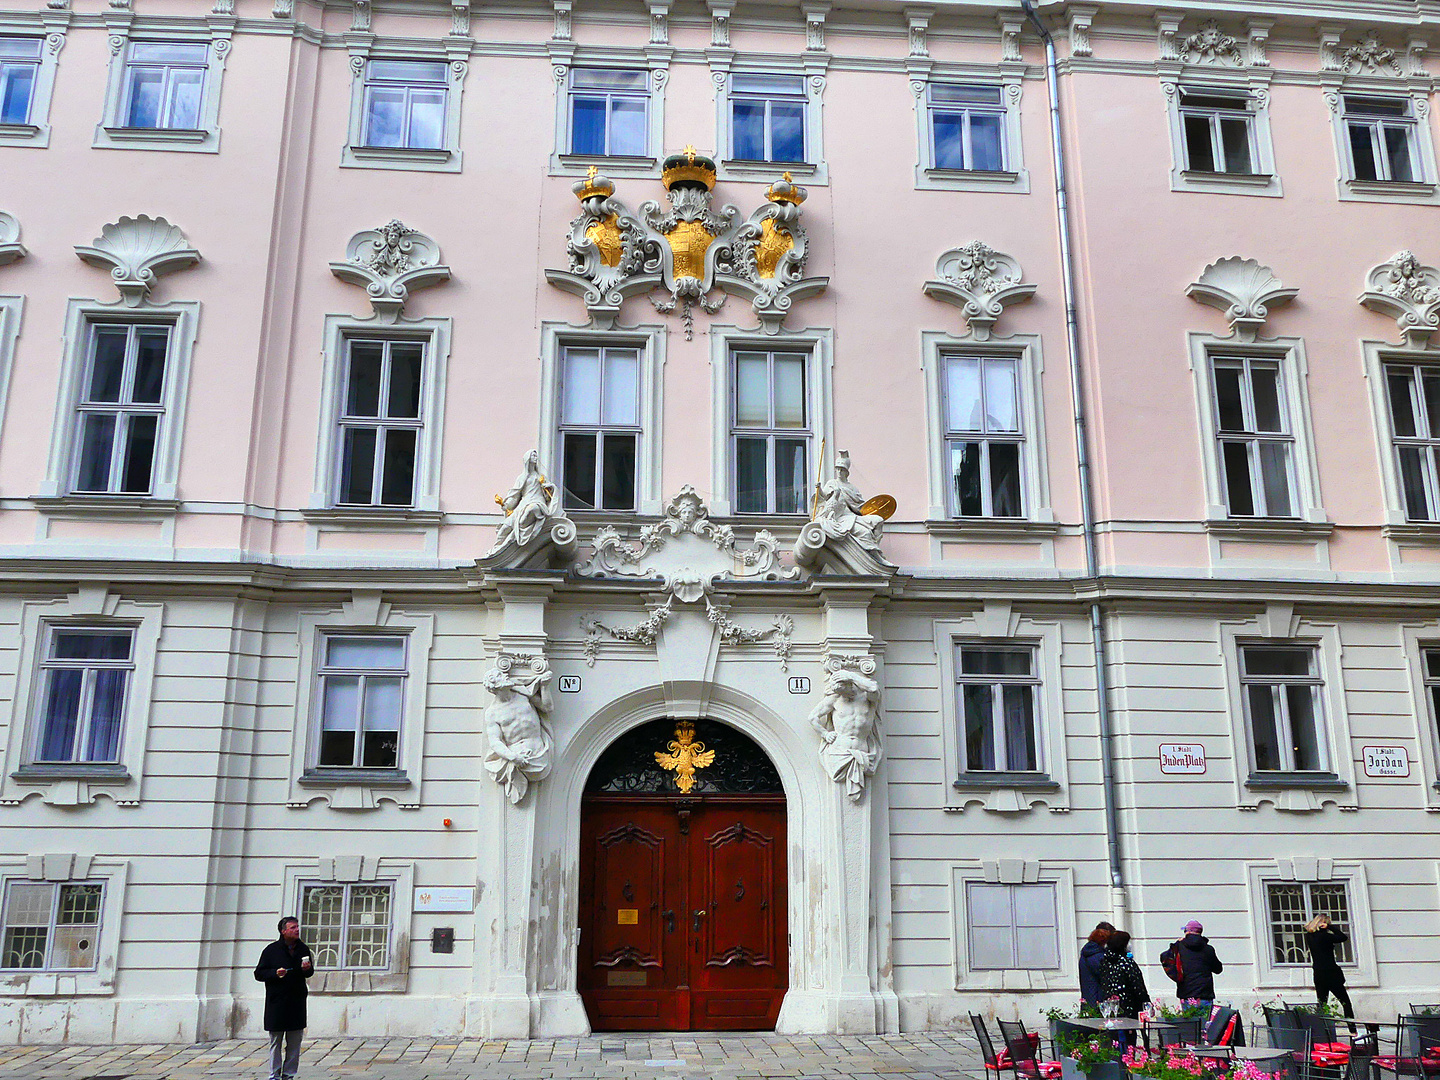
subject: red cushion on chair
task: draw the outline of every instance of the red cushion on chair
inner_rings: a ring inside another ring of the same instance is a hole
[[[1062,1075],[1062,1065],[1058,1062],[1040,1062],[1039,1067],[1042,1080],[1054,1080]]]

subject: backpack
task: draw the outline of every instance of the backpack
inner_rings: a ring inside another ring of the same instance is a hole
[[[1180,942],[1176,941],[1159,956],[1161,966],[1167,976],[1178,985],[1182,982],[1184,976],[1183,965],[1180,949]]]

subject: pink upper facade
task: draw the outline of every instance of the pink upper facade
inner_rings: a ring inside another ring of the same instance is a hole
[[[525,450],[547,444],[546,338],[604,341],[581,300],[548,283],[546,269],[567,269],[566,238],[585,161],[565,158],[566,70],[603,65],[649,69],[659,132],[641,162],[597,163],[628,208],[665,197],[658,160],[690,143],[723,161],[713,202],[750,214],[782,167],[727,168],[724,69],[804,74],[811,105],[802,223],[810,238],[806,275],[829,278],[823,293],[794,302],[776,346],[830,349],[830,422],[811,431],[827,462],[846,449],[859,488],[896,497],[884,544],[891,560],[922,574],[1067,574],[1085,567],[1043,47],[1015,3],[814,5],[795,6],[591,4],[478,7],[464,20],[443,3],[296,5],[158,0],[38,8],[0,0],[0,38],[51,34],[39,69],[54,79],[43,115],[0,128],[0,210],[14,217],[25,254],[0,268],[0,295],[24,298],[0,339],[9,367],[0,451],[0,554],[236,561],[465,564],[489,548],[499,518],[492,493],[506,489]],[[1058,39],[1086,407],[1090,415],[1102,564],[1120,573],[1413,577],[1440,560],[1426,522],[1404,512],[1377,363],[1440,363],[1440,351],[1413,334],[1406,352],[1396,319],[1359,303],[1370,270],[1412,249],[1422,267],[1440,264],[1434,89],[1423,47],[1440,25],[1408,0],[1397,0],[1356,23],[1343,3],[1216,5],[1218,51],[1205,52],[1206,11],[1168,12],[1147,4],[1040,5]],[[424,418],[438,459],[434,507],[335,514],[327,454],[327,321],[369,319],[367,294],[331,273],[353,235],[395,219],[435,240],[451,279],[411,293],[401,320],[449,320],[440,413]],[[1034,298],[1004,309],[989,342],[1001,351],[1024,342],[1034,373],[1024,453],[1036,459],[1019,520],[948,520],[934,389],[926,387],[926,349],[985,352],[959,308],[925,294],[941,254],[979,241],[1014,259]],[[85,359],[72,311],[111,304],[120,321],[161,317],[172,303],[198,303],[187,386],[161,423],[177,425],[173,498],[69,499],[70,459],[57,461],[56,427],[76,423],[64,372]],[[624,301],[616,330],[645,326],[663,345],[663,395],[651,431],[660,473],[640,485],[662,501],[687,483],[720,507],[733,499],[715,464],[730,434],[714,422],[723,328],[759,340],[747,301],[733,295],[715,315],[696,309],[693,341],[639,294]],[[1228,514],[1206,365],[1216,356],[1250,356],[1285,368],[1293,490],[1288,514]],[[443,169],[354,155],[355,63],[377,55],[446,61],[456,134]],[[219,103],[205,141],[176,144],[109,133],[133,43],[182,39],[208,43],[205,104]],[[923,184],[926,81],[1004,87],[1007,164],[1020,178],[947,176]],[[1186,180],[1176,102],[1195,89],[1241,93],[1266,186]],[[140,307],[121,306],[105,269],[75,257],[109,223],[144,214],[178,225],[200,262],[159,276]],[[1295,299],[1272,303],[1255,342],[1232,342],[1227,314],[1186,295],[1208,265],[1233,256],[1268,267]],[[1402,104],[1413,178],[1355,185],[1344,110],[1363,98]],[[754,519],[784,532],[795,519]]]

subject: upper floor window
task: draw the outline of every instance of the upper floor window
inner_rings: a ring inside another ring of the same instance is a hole
[[[135,41],[130,44],[125,73],[125,94],[122,114],[124,127],[147,129],[198,129],[202,127],[202,108],[208,63],[209,46],[205,43]]]
[[[1356,962],[1351,930],[1351,908],[1347,881],[1291,882],[1265,882],[1267,928],[1271,945],[1271,963],[1275,966],[1310,966],[1311,960],[1305,941],[1305,924],[1318,915],[1327,915],[1333,928],[1345,934],[1347,939],[1335,946],[1335,960],[1347,966]]]
[[[999,172],[1006,170],[1005,123],[1006,112],[1001,87],[929,83],[927,93],[932,168],[942,170]]]
[[[732,157],[737,160],[785,163],[802,163],[806,161],[806,116],[808,101],[804,76],[735,73],[730,80],[731,132]]]
[[[1009,884],[971,881],[966,884],[969,966],[971,970],[1050,970],[1060,968],[1057,892],[1055,883]]]
[[[1342,98],[1353,180],[1415,183],[1423,178],[1418,163],[1416,122],[1410,99],[1398,97],[1374,97],[1345,94]]]
[[[129,685],[134,668],[133,629],[81,627],[66,625],[49,627],[47,649],[41,665],[41,711],[33,760],[38,763],[114,763],[120,760],[121,737]]]
[[[393,884],[306,884],[302,886],[299,913],[301,936],[312,950],[315,966],[319,971],[343,969],[387,969],[390,963],[390,939],[393,921]]]
[[[1250,737],[1255,772],[1323,772],[1329,768],[1321,696],[1324,683],[1318,668],[1318,650],[1313,646],[1242,645],[1239,649],[1240,673],[1245,717]]]
[[[334,634],[323,639],[323,662],[318,672],[321,720],[316,765],[328,768],[375,768],[394,769],[399,767],[399,747],[407,673],[407,636]]]
[[[962,773],[987,772],[1037,772],[1042,770],[1038,701],[1040,682],[1035,669],[1035,650],[1031,647],[1004,647],[957,644],[956,677],[961,719]]]
[[[96,968],[105,886],[98,882],[66,882],[60,883],[11,880],[5,884],[3,921],[4,935],[0,951],[0,969],[13,970],[87,971]]]
[[[1256,170],[1255,126],[1248,93],[1227,94],[1217,91],[1192,91],[1181,88],[1180,111],[1184,140],[1187,171],[1212,173],[1253,174]]]
[[[1023,517],[1021,460],[1024,447],[1016,357],[943,356],[944,374],[945,439],[949,458],[951,515],[963,517]]]
[[[372,59],[366,62],[364,97],[364,142],[366,146],[378,147],[439,150],[445,146],[447,98],[447,64],[443,61],[424,61]]]
[[[31,114],[40,70],[42,42],[40,38],[2,36],[0,40],[0,124],[24,125],[31,123]]]
[[[78,406],[79,429],[73,491],[85,493],[151,494],[156,449],[164,422],[167,363],[172,327],[160,324],[95,324],[90,327],[88,355]]]
[[[634,510],[636,503],[638,441],[641,433],[639,406],[640,354],[637,348],[587,347],[567,346],[561,358],[560,401],[561,482],[564,508],[583,510]]]
[[[1440,648],[1427,648],[1422,651],[1423,665],[1423,683],[1429,704],[1431,731],[1437,735],[1437,746],[1440,746]]]
[[[1212,359],[1217,434],[1224,488],[1229,515],[1237,517],[1296,517],[1294,489],[1294,443],[1278,360],[1249,357],[1216,357]]]
[[[645,70],[576,67],[570,70],[569,107],[570,134],[569,153],[578,155],[643,157],[648,151],[649,72]]]
[[[732,352],[732,440],[735,510],[739,513],[799,514],[808,512],[811,474],[809,453],[811,438],[807,383],[807,355],[798,353],[747,350]]]
[[[424,423],[421,406],[425,345],[420,341],[352,339],[347,339],[342,407],[339,418],[340,438],[338,500],[339,504],[403,507],[413,506],[417,456]]]
[[[1440,521],[1440,414],[1440,368],[1406,364],[1389,364],[1385,369],[1395,451],[1406,516],[1411,521]]]

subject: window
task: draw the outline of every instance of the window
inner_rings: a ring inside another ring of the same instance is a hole
[[[946,446],[949,462],[951,515],[962,517],[1023,517],[1023,511],[1021,467],[1023,436],[1021,428],[1017,360],[1013,358],[962,356],[945,356],[944,361],[944,383]]]
[[[649,98],[647,70],[575,68],[570,71],[569,109],[570,123],[569,153],[579,155],[604,156],[644,156],[648,153],[647,138]]]
[[[165,382],[171,327],[155,324],[91,324],[88,359],[78,408],[79,436],[73,491],[92,493],[151,494],[156,447],[164,417]]]
[[[1352,934],[1349,894],[1346,881],[1320,881],[1316,882],[1265,882],[1269,933],[1272,953],[1270,962],[1275,966],[1310,966],[1311,961],[1304,940],[1304,925],[1319,914],[1327,914],[1333,926],[1350,938]],[[1353,939],[1336,945],[1336,962],[1349,965],[1355,963]]]
[[[1238,650],[1245,716],[1250,734],[1254,770],[1261,772],[1325,771],[1329,764],[1326,752],[1321,691],[1324,683],[1319,673],[1317,651],[1313,646],[1280,646],[1244,645]]]
[[[640,431],[639,404],[639,350],[632,348],[598,348],[565,347],[562,360],[560,402],[561,478],[564,508],[582,510],[631,510],[635,509],[637,448]]]
[[[730,79],[731,131],[731,154],[736,160],[787,163],[802,163],[806,161],[806,115],[808,100],[803,76],[753,74],[735,73]]]
[[[316,764],[323,768],[398,768],[400,731],[404,708],[407,663],[405,635],[370,636],[348,635],[327,635],[323,642],[323,663],[319,669],[321,725]]]
[[[447,92],[447,64],[443,62],[371,59],[366,64],[364,99],[364,144],[373,147],[425,149],[442,149],[445,143]]]
[[[1006,111],[1002,98],[1002,88],[994,86],[970,86],[941,83],[930,83],[927,92],[932,167],[941,170],[972,171],[1004,171],[1006,167],[1005,141]]]
[[[1217,435],[1228,513],[1234,517],[1296,517],[1293,466],[1294,439],[1288,424],[1288,413],[1278,360],[1244,357],[1214,357],[1213,372]]]
[[[96,969],[104,890],[104,884],[96,882],[51,883],[11,880],[6,883],[4,899],[4,937],[0,968],[7,970],[90,971]]]
[[[970,881],[965,889],[969,921],[968,949],[970,970],[1053,970],[1060,967],[1056,888],[1053,883],[1023,884],[1000,884]]]
[[[809,461],[810,433],[807,403],[807,357],[803,354],[778,352],[738,351],[732,354],[733,374],[732,433],[735,512],[801,514],[809,511],[810,470]]]
[[[1440,368],[1406,364],[1390,364],[1385,366],[1385,372],[1398,471],[1407,520],[1413,521],[1440,521],[1440,474],[1437,470],[1437,456],[1440,452]]]
[[[1409,98],[1367,97],[1347,94],[1342,96],[1345,128],[1350,153],[1351,175],[1354,180],[1390,182],[1415,182],[1422,179],[1416,152],[1416,123]]]
[[[1430,705],[1430,715],[1432,730],[1440,736],[1440,707],[1440,648],[1428,648],[1423,650],[1423,683]],[[1436,746],[1440,746],[1440,740],[1437,740]]]
[[[31,123],[31,113],[40,71],[42,42],[41,38],[0,36],[0,124],[24,125]]]
[[[341,969],[388,969],[390,962],[390,938],[392,923],[392,884],[307,884],[302,887],[299,919],[302,939],[313,951],[317,971]]]
[[[48,646],[42,669],[41,721],[33,760],[40,763],[118,762],[128,686],[134,669],[133,630],[57,626],[50,628]]]
[[[344,505],[407,507],[414,504],[417,451],[423,426],[421,399],[425,344],[415,341],[348,339],[346,345],[343,406],[340,417],[340,452],[337,502]]]
[[[1186,168],[1191,171],[1214,173],[1251,174],[1256,173],[1254,118],[1249,107],[1250,95],[1182,90],[1180,106],[1185,148]]]
[[[1039,772],[1042,768],[1037,697],[1040,683],[1035,671],[1034,649],[1030,647],[1011,648],[960,644],[957,648],[956,682],[962,728],[960,739],[963,755],[962,772]]]
[[[198,129],[202,127],[202,106],[208,63],[208,45],[200,42],[137,42],[131,42],[125,73],[125,98],[122,115],[124,127],[151,129]]]

